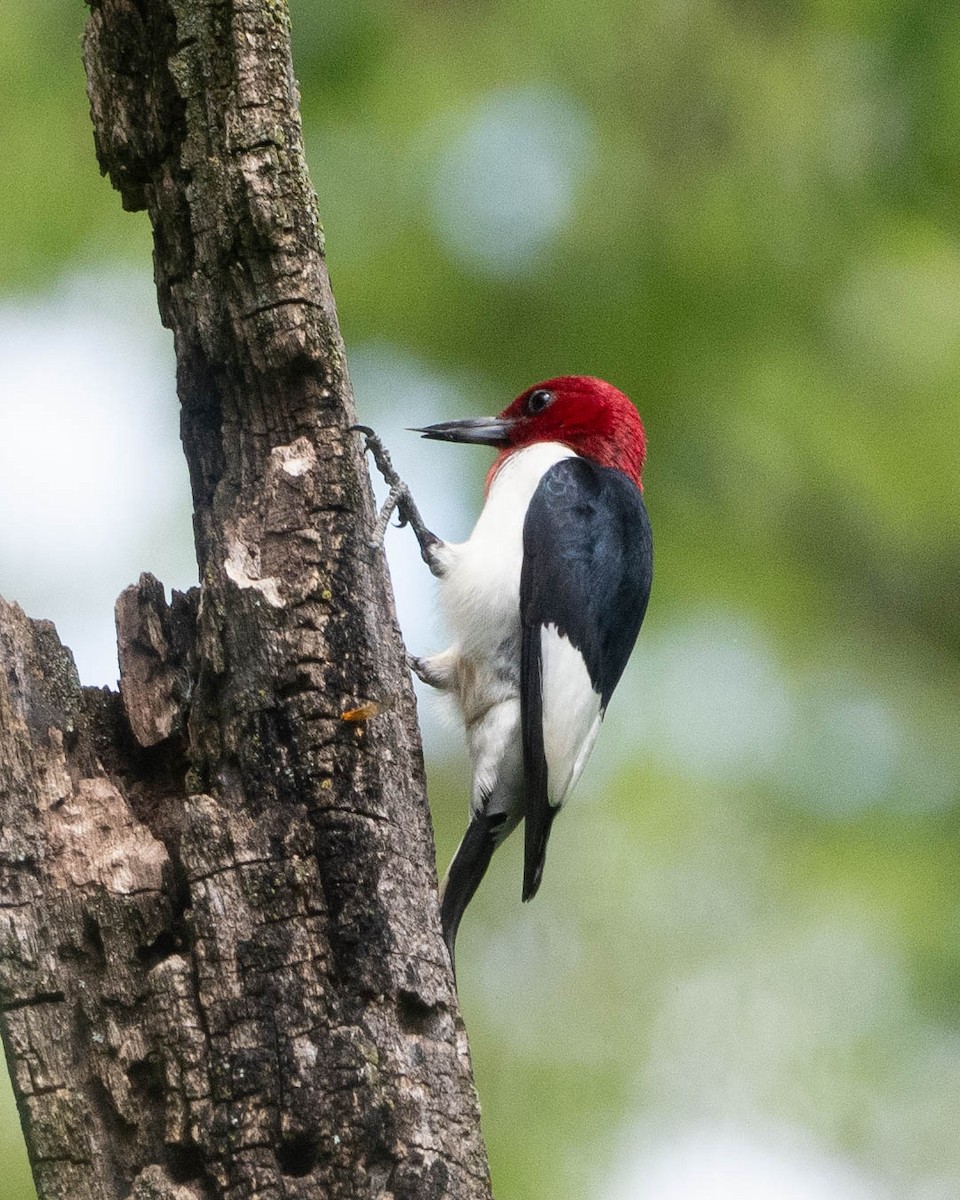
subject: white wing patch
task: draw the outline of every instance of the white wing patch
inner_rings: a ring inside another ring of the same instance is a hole
[[[579,780],[596,740],[602,719],[600,695],[594,690],[582,655],[553,624],[541,627],[543,741],[547,770],[548,801],[552,806],[559,807]]]

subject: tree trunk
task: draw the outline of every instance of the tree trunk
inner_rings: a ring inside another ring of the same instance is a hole
[[[94,0],[84,49],[99,160],[130,210],[146,207],[153,222],[159,310],[175,336],[183,438],[192,484],[201,587],[166,604],[161,584],[146,575],[117,602],[121,693],[80,687],[73,662],[51,627],[0,601],[0,1021],[41,1200],[319,1200],[477,1198],[491,1195],[467,1048],[440,933],[432,845],[414,704],[382,556],[366,547],[373,510],[327,273],[314,197],[305,169],[285,3],[273,0]]]

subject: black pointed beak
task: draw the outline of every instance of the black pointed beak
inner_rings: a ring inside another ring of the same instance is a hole
[[[445,422],[411,430],[419,433],[427,439],[502,447],[508,445],[513,422],[499,418],[472,418]]]

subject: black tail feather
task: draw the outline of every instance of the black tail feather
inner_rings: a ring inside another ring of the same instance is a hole
[[[531,811],[526,814],[525,827],[524,877],[522,895],[522,901],[527,902],[535,896],[540,886],[544,867],[547,845],[553,821],[559,809],[544,802],[538,812],[536,821]]]
[[[465,910],[485,874],[497,843],[496,836],[503,823],[502,815],[492,820],[482,812],[473,817],[462,841],[455,854],[441,887],[440,899],[443,936],[455,976],[455,944],[459,924]]]

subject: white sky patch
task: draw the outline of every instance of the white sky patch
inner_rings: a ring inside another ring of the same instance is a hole
[[[717,609],[642,631],[636,652],[610,704],[598,756],[603,779],[639,758],[672,768],[694,782],[740,784],[759,781],[776,790],[785,802],[831,820],[855,819],[868,809],[895,806],[914,816],[941,809],[953,801],[956,780],[943,756],[926,750],[904,716],[894,692],[860,677],[857,669],[828,646],[818,646],[807,665],[799,669],[782,661],[779,650],[745,614]],[[584,777],[588,789],[603,781],[592,763]]]
[[[588,112],[572,95],[545,85],[496,90],[481,98],[465,124],[442,151],[431,187],[432,210],[439,235],[456,258],[479,271],[494,275],[513,275],[526,269],[539,251],[555,237],[573,216],[577,188],[596,156],[596,133]]]
[[[892,704],[841,670],[813,672],[800,681],[797,689],[801,716],[795,737],[785,748],[777,777],[786,797],[817,814],[841,819],[855,817],[863,811],[886,801],[894,789],[909,735]]]
[[[612,1182],[600,1193],[608,1200],[883,1200],[887,1193],[848,1162],[810,1143],[799,1134],[787,1132],[760,1137],[745,1130],[708,1125],[680,1129],[629,1157]]]
[[[114,684],[117,674],[113,606],[119,591],[150,569],[170,587],[186,588],[195,582],[188,478],[179,440],[179,403],[176,397],[172,345],[158,318],[150,279],[119,273],[70,277],[43,298],[0,303],[0,396],[0,509],[0,594],[21,604],[31,616],[53,618],[63,641],[73,649],[84,684]]]
[[[773,650],[761,633],[742,615],[718,612],[687,619],[654,635],[643,631],[633,660],[610,704],[602,745],[618,744],[635,757],[641,749],[664,763],[672,763],[691,778],[735,779],[754,774],[773,763],[793,733],[793,704],[787,681]]]
[[[875,1098],[876,1083],[850,1067],[850,1056],[874,1040],[892,1047],[909,1020],[909,989],[905,970],[864,914],[853,911],[792,935],[780,926],[764,936],[741,940],[738,950],[679,979],[664,997],[642,1070],[641,1093],[651,1107],[692,1120],[744,1117],[760,1112],[807,1112],[813,1104],[822,1120],[841,1128]]]

